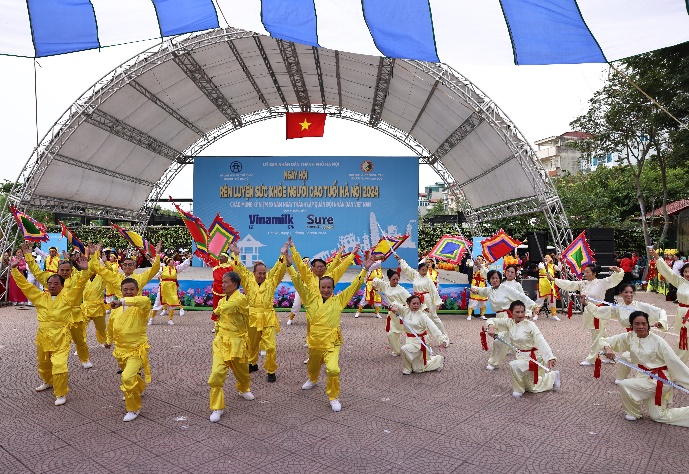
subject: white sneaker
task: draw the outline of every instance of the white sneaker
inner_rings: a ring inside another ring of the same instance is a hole
[[[292,325],[292,319],[288,319],[286,324],[289,326]]]
[[[60,396],[62,397],[57,397],[54,403],[56,407],[57,406],[60,406],[65,404],[66,402],[66,397],[64,396]]]
[[[538,320],[538,315],[536,314],[534,314],[532,318],[533,322],[534,321]]]
[[[87,361],[82,363],[82,366],[84,369],[88,369],[93,368],[93,364],[89,361]]]
[[[215,333],[216,331],[215,327],[214,326],[211,332],[211,333]]]
[[[497,367],[495,366],[490,365],[492,364],[488,364],[486,368],[487,370],[492,371],[497,369]]]
[[[313,388],[316,384],[317,383],[313,382],[309,379],[302,385],[302,390],[309,390]]]
[[[341,411],[341,404],[338,399],[333,399],[335,400],[330,400],[330,404],[332,409],[334,412],[338,412]]]
[[[265,352],[267,351],[261,350],[260,352],[260,356],[266,356],[267,353]]]
[[[612,360],[611,360],[606,357],[607,358],[602,358],[602,363],[607,364],[613,364],[616,362]]]
[[[254,400],[255,397],[254,396],[250,391],[246,391],[248,392],[241,393],[238,395],[244,399],[249,401]]]
[[[552,320],[556,321],[560,321],[560,318],[557,316],[552,316]]]
[[[472,320],[472,316],[470,314],[467,318],[468,321]]]
[[[210,422],[212,423],[216,423],[220,420],[221,416],[224,412],[224,410],[215,410],[211,413],[210,418]]]
[[[391,352],[391,356],[396,357],[400,355],[400,354],[393,352]]]
[[[593,366],[594,364],[585,360],[579,363],[580,366]]]
[[[413,372],[412,371],[407,369],[403,369],[402,372],[405,375],[409,375]]]
[[[554,377],[555,378],[553,387],[553,391],[556,392],[560,390],[561,386],[561,379],[560,372],[558,371],[553,371]]]
[[[639,419],[635,417],[635,416],[627,414],[625,414],[624,418],[629,421],[636,421]]]
[[[180,308],[180,312],[179,314],[180,316],[184,316],[185,312],[184,309]]]
[[[614,383],[617,385],[618,385],[623,381],[620,379],[615,379]]]
[[[517,398],[521,398],[523,394],[522,392],[513,391],[512,394],[513,397]]]
[[[378,313],[377,312],[375,316],[377,319],[381,319],[382,318],[380,314]]]
[[[168,320],[167,324],[173,326],[171,325],[175,325],[174,324],[173,320]]]
[[[439,372],[442,371],[444,364],[444,357],[442,356],[440,356],[441,358],[439,367],[435,370]]]
[[[130,411],[123,417],[123,422],[127,422],[132,421],[138,417],[138,412]]]
[[[485,321],[486,319],[487,321],[487,317],[483,315],[482,316],[481,314],[480,319]]]
[[[149,326],[153,324],[154,319],[153,318],[149,318],[148,323]]]
[[[305,364],[307,364],[308,363],[310,358],[306,358],[303,362]]]
[[[360,316],[360,312],[358,311],[357,311],[354,316],[354,318],[358,318]]]
[[[73,354],[73,355],[78,356],[78,352],[76,350]]]
[[[52,385],[46,383],[42,383],[42,384],[35,388],[36,393],[37,392],[41,392],[49,389],[52,388]]]

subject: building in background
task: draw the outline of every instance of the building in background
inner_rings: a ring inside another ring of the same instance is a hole
[[[535,141],[534,144],[537,146],[536,155],[541,164],[550,177],[555,177],[560,176],[566,173],[573,174],[579,174],[589,171],[589,165],[588,160],[584,159],[582,153],[571,145],[581,139],[590,137],[590,135],[584,132],[571,131],[563,134]]]

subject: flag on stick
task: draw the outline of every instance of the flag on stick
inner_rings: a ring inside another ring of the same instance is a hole
[[[232,226],[224,221],[220,214],[218,213],[209,228],[208,233],[207,253],[214,258],[219,258],[220,254],[226,252],[230,244],[240,239],[240,233]]]
[[[443,235],[426,257],[434,258],[455,264],[455,265],[460,263],[464,254],[469,249],[471,244],[462,236],[450,235]]]
[[[67,242],[75,248],[80,250],[81,254],[86,254],[85,247],[84,245],[73,233],[63,222],[59,221],[61,228],[61,235],[67,238]]]
[[[120,227],[115,224],[111,224],[112,228],[116,230],[123,238],[133,246],[145,252],[148,252],[152,257],[156,257],[156,251],[154,246],[136,232]]]
[[[197,248],[194,253],[200,258],[204,258],[208,254],[207,250],[208,242],[208,233],[202,221],[197,217],[190,213],[185,211],[178,206],[170,196],[170,201],[180,214],[184,223],[188,230]]]
[[[583,274],[583,270],[585,266],[594,263],[594,254],[589,246],[585,236],[585,232],[583,232],[562,252],[562,258],[567,265],[576,277],[580,279]]]
[[[324,134],[324,128],[327,115],[324,113],[302,112],[288,112],[286,115],[286,139],[310,137],[322,137]]]
[[[15,219],[19,228],[23,235],[24,240],[34,242],[45,242],[49,240],[49,236],[47,234],[45,225],[37,221],[28,215],[14,207],[13,205],[10,205],[10,211]]]
[[[401,246],[402,244],[410,235],[406,235],[398,236],[384,235],[374,247],[369,250],[371,258],[375,260],[386,260],[389,256],[393,254],[395,250]]]
[[[521,244],[521,241],[515,239],[510,236],[501,228],[497,233],[490,237],[481,241],[482,253],[487,262],[490,263],[494,262],[510,253]]]

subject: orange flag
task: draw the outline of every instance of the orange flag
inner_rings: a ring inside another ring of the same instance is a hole
[[[309,137],[322,137],[324,133],[324,129],[326,117],[326,113],[318,113],[288,112],[286,115],[286,139]]]

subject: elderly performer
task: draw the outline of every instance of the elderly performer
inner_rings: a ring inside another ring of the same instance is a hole
[[[601,342],[604,348],[606,357],[611,360],[615,360],[615,352],[630,352],[631,363],[642,370],[653,374],[665,380],[689,387],[689,369],[680,359],[662,337],[649,332],[649,315],[641,311],[634,311],[628,316],[632,331],[613,336],[603,338]],[[689,427],[689,407],[669,408],[666,405],[670,398],[672,388],[660,381],[656,380],[641,372],[633,370],[630,378],[621,381],[618,385],[626,420],[634,421],[642,417],[642,408],[644,404],[649,416],[654,421],[680,426]]]
[[[388,282],[380,278],[375,278],[372,283],[372,286],[376,291],[385,295],[388,304],[405,305],[410,295],[408,291],[399,284],[400,275],[394,269],[387,269]],[[406,331],[399,318],[395,317],[393,312],[389,311],[387,316],[386,327],[387,336],[393,356],[399,356],[401,353],[401,336],[405,335]]]
[[[549,345],[534,322],[526,320],[526,308],[524,303],[518,300],[511,302],[509,309],[513,318],[497,318],[487,321],[486,326],[488,335],[495,336],[496,330],[507,332],[512,345],[518,349],[523,357],[518,357],[509,363],[512,380],[512,395],[517,398],[521,398],[525,391],[536,393],[552,390],[557,392],[560,388],[560,371],[554,371],[556,360]],[[551,370],[547,373],[537,365],[535,361],[545,364]]]

